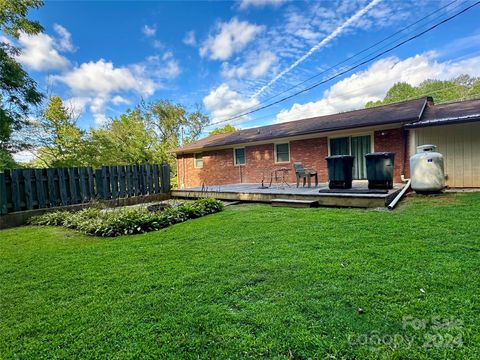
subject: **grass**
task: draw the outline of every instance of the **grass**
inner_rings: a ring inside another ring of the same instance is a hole
[[[480,253],[479,225],[480,193],[408,198],[396,211],[340,209],[290,209],[251,204],[228,207],[225,211],[147,234],[108,239],[85,236],[70,230],[52,227],[24,227],[0,232],[0,358],[264,358],[333,358],[380,358],[395,359],[428,358],[480,358]]]

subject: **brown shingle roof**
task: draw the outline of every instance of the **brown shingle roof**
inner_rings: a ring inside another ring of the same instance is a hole
[[[407,128],[421,127],[467,122],[480,120],[480,100],[470,100],[468,101],[463,101],[445,104],[441,104],[426,108],[420,121],[406,125]]]
[[[418,121],[427,102],[427,98],[417,99],[373,108],[357,110],[348,112],[293,121],[237,131],[233,133],[216,135],[210,136],[189,144],[181,148],[174,150],[175,153],[188,152],[216,147],[247,143],[294,136],[318,133],[330,131],[394,123],[412,122]]]

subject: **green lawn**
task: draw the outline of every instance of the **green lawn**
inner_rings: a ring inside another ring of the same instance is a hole
[[[24,227],[0,232],[0,358],[235,358],[402,358],[480,358],[480,193],[407,198],[396,211],[340,209],[288,209],[252,204],[227,207],[225,211],[147,234],[114,238],[96,238],[55,227]]]

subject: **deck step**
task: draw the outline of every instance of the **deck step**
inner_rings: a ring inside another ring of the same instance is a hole
[[[272,199],[271,204],[272,206],[277,207],[282,207],[301,208],[305,208],[318,207],[319,205],[318,200],[308,200],[286,199],[280,199],[276,198],[278,199]]]

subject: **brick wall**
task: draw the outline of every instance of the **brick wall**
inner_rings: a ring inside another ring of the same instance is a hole
[[[240,182],[240,168],[233,166],[233,149],[223,149],[221,150],[211,151],[203,153],[203,168],[195,168],[194,163],[194,158],[193,154],[186,154],[177,156],[177,179],[179,187],[192,187],[206,185],[216,185],[237,183]]]
[[[234,166],[233,153],[233,148],[203,152],[203,168],[198,169],[194,167],[194,161],[193,154],[177,155],[177,161],[178,183],[180,188],[184,182],[184,187],[205,186],[241,183],[260,183],[263,179],[267,184],[270,180],[270,174],[272,170],[285,167],[291,169],[286,180],[291,183],[295,183],[295,175],[293,169],[293,162],[300,161],[305,167],[316,169],[319,175],[319,182],[326,182],[329,178],[325,158],[328,154],[328,142],[326,136],[312,139],[290,141],[290,163],[275,164],[274,153],[274,144],[255,145],[245,147],[246,155],[246,166]],[[400,182],[400,176],[403,170],[403,162],[405,149],[404,144],[404,129],[379,130],[374,132],[374,145],[375,151],[392,151],[396,153],[395,160],[395,182]],[[409,166],[408,159],[406,165],[407,175]]]
[[[404,174],[408,179],[409,175],[409,166],[408,143],[408,132],[402,128],[374,131],[374,150],[377,152],[387,151],[395,153],[394,174],[394,182],[401,182],[401,174]]]

